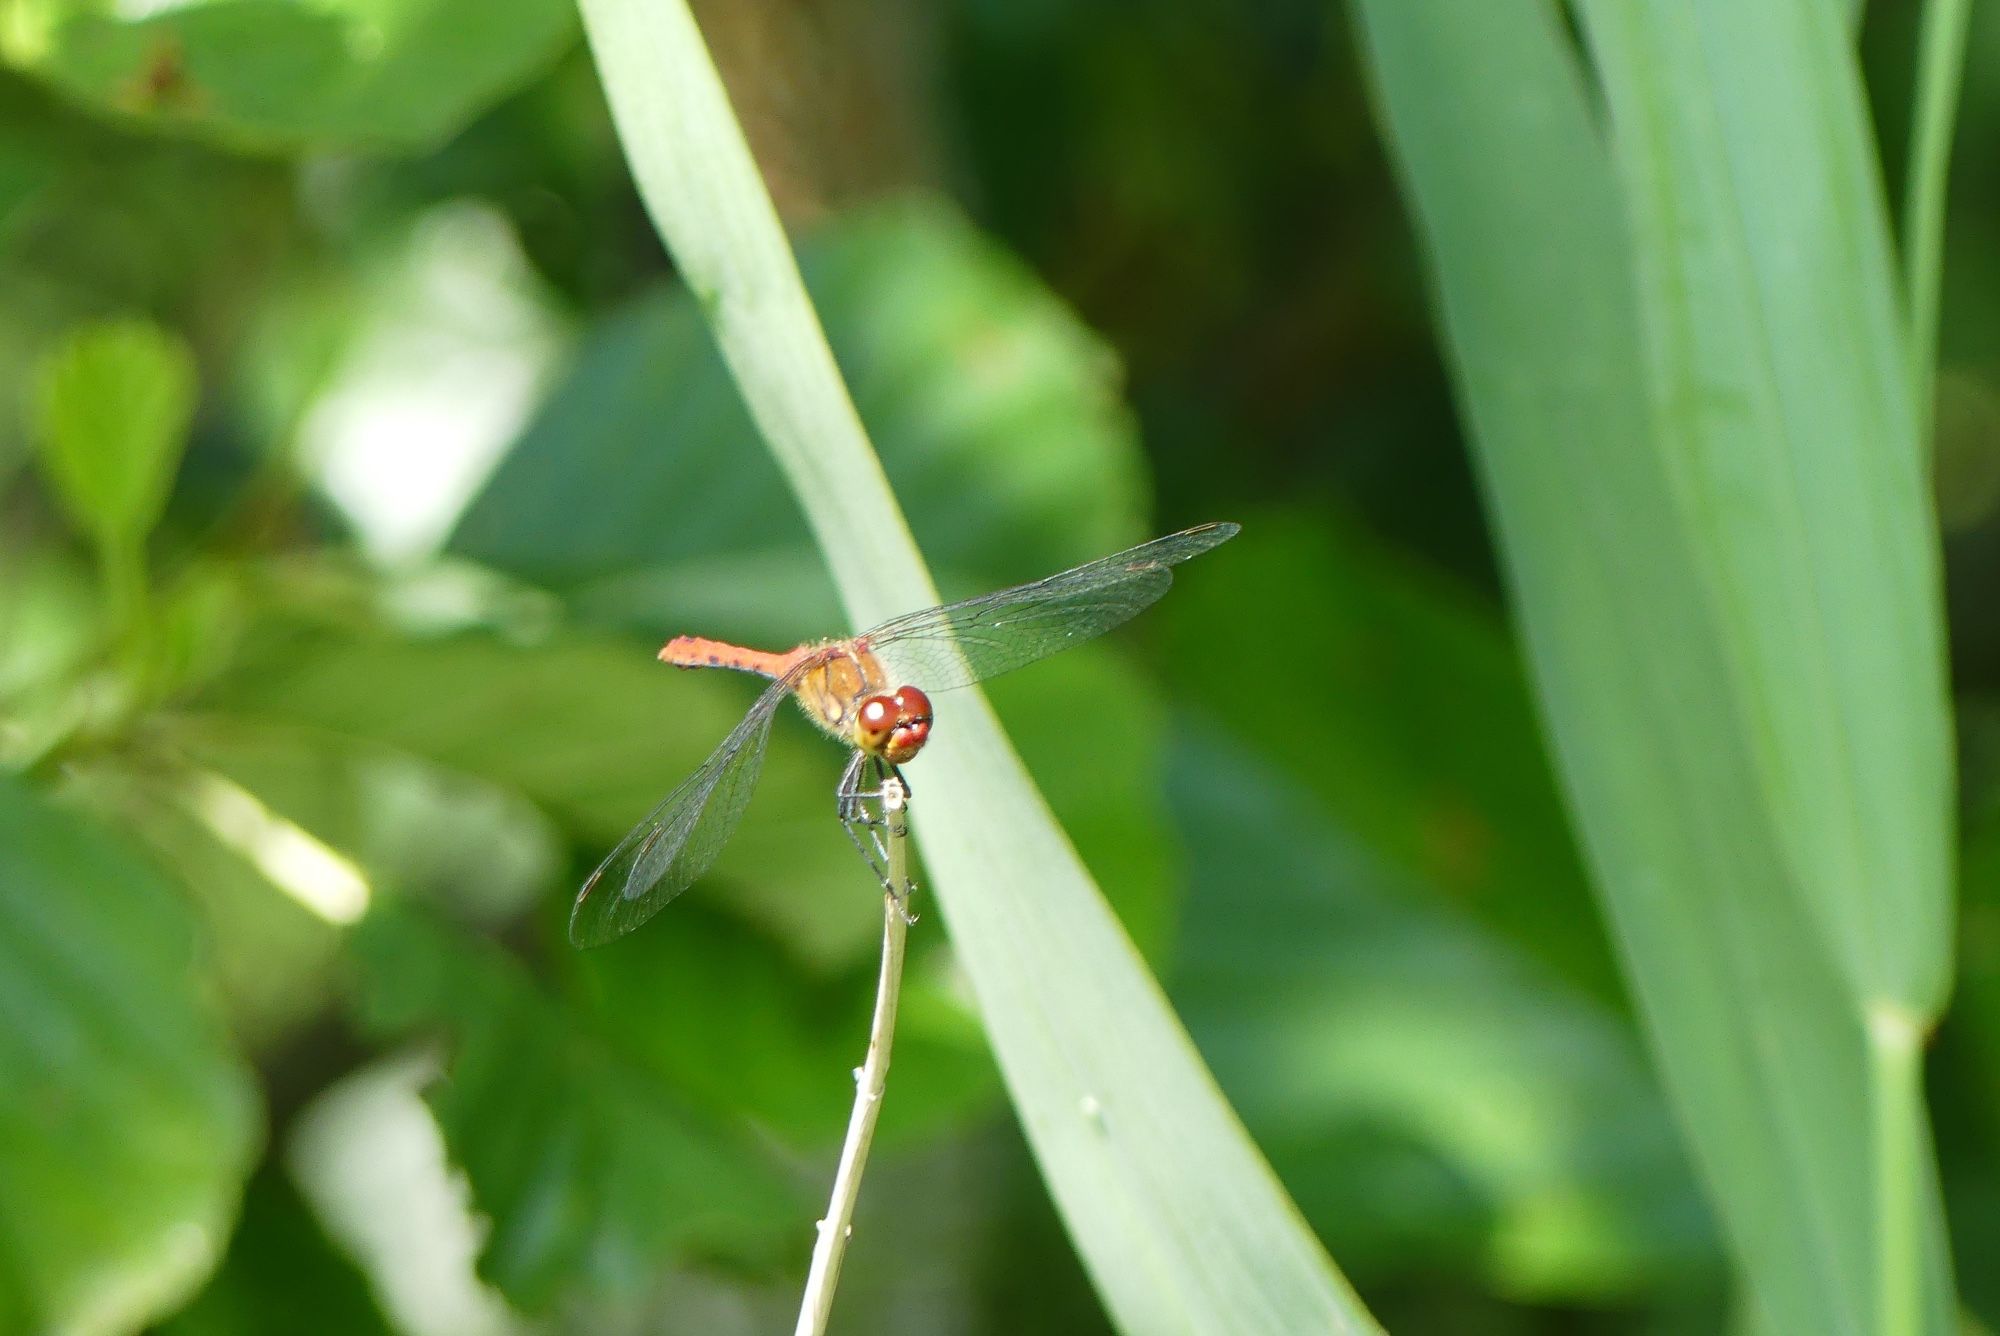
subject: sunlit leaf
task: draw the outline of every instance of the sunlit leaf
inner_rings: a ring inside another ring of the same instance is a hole
[[[475,1203],[494,1223],[481,1256],[481,1273],[526,1309],[544,1308],[575,1284],[610,1293],[638,1291],[670,1256],[757,1258],[788,1241],[813,1212],[805,1197],[744,1139],[726,1134],[592,1030],[582,1015],[541,990],[505,953],[414,915],[383,912],[362,927],[355,946],[363,968],[362,1011],[371,1030],[389,1035],[440,1030],[451,1039],[451,1070],[429,1095],[454,1160],[471,1179]]]
[[[504,1296],[477,1275],[477,1256],[487,1228],[475,1211],[465,1174],[453,1164],[441,1129],[423,1094],[438,1077],[435,1039],[399,1045],[397,1051],[347,1072],[313,1095],[289,1126],[282,1151],[282,1169],[331,1243],[362,1273],[381,1312],[397,1332],[474,1332],[505,1336],[524,1324]]]
[[[274,883],[271,870],[259,867],[257,841],[270,838],[265,830],[243,826],[241,803],[255,801],[237,792],[227,810],[212,810],[216,794],[185,775],[154,776],[106,774],[93,777],[86,790],[103,810],[116,813],[121,826],[146,847],[152,858],[187,888],[187,896],[203,912],[215,986],[227,1008],[232,1032],[251,1052],[266,1052],[323,1013],[333,997],[333,973],[340,945],[340,927]]]
[[[368,741],[325,732],[204,717],[177,717],[158,726],[154,738],[177,758],[172,765],[100,763],[79,780],[95,805],[117,817],[185,887],[205,915],[215,973],[239,1038],[260,1053],[279,1047],[327,1010],[344,932],[378,898],[422,899],[484,921],[513,917],[541,898],[561,860],[546,818],[518,796]]]
[[[141,541],[159,519],[181,457],[194,407],[197,382],[192,354],[180,338],[142,321],[122,321],[86,327],[77,331],[42,364],[37,407],[37,425],[44,469],[77,526],[109,547],[130,546]]]
[[[313,5],[297,0],[253,0],[137,7],[111,12],[86,0],[46,0],[22,9],[0,46],[8,60],[100,112],[239,146],[267,148],[376,143],[409,150],[438,141],[553,61],[574,36],[574,13],[558,0],[337,0]]]
[[[381,896],[425,899],[478,921],[506,920],[538,902],[563,861],[563,850],[546,814],[511,790],[468,773],[444,767],[370,739],[300,725],[256,726],[240,718],[178,717],[169,726],[173,743],[201,772],[254,796],[273,816],[297,826],[349,861]]]

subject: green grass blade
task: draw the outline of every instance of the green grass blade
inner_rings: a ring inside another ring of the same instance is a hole
[[[1922,23],[1903,222],[1904,282],[1909,308],[1909,350],[1913,393],[1921,419],[1928,424],[1935,384],[1946,193],[1953,128],[1964,71],[1971,0],[1926,0]]]
[[[1831,18],[1809,49],[1818,72],[1761,99],[1747,93],[1777,55],[1803,61],[1797,34],[1739,33],[1742,48],[1718,56],[1749,101],[1719,123],[1713,92],[1680,88],[1623,141],[1627,181],[1684,135],[1753,141],[1774,157],[1719,166],[1642,197],[1656,208],[1645,265],[1636,263],[1619,185],[1568,37],[1552,5],[1522,0],[1362,0],[1358,7],[1387,125],[1430,254],[1454,371],[1491,498],[1543,708],[1590,863],[1664,1074],[1762,1320],[1772,1331],[1868,1331],[1878,1319],[1877,1168],[1896,1162],[1893,1189],[1914,1226],[1895,1242],[1934,1322],[1949,1307],[1926,1148],[1910,1142],[1922,1109],[1903,1104],[1899,1147],[1876,1144],[1863,990],[1918,1012],[1938,1002],[1949,926],[1945,853],[1947,780],[1934,566],[1878,219],[1849,88],[1829,68],[1850,58]],[[1754,230],[1700,263],[1678,254],[1710,189],[1760,182]],[[1633,46],[1619,78],[1670,78],[1661,52],[1647,66]],[[1833,219],[1787,219],[1785,191],[1799,208],[1837,196]],[[1776,137],[1764,118],[1825,118]],[[1778,417],[1752,431],[1737,420],[1751,410]],[[1690,440],[1688,432],[1722,426],[1728,440]],[[1812,618],[1842,580],[1836,613]],[[1607,5],[1602,23],[1634,22]]]
[[[1877,1331],[1916,1332],[1923,1324],[1925,1166],[1920,1037],[1948,991],[1951,947],[1951,779],[1937,549],[1909,372],[1913,351],[1898,320],[1886,220],[1856,64],[1843,30],[1812,0],[1756,5],[1588,3],[1582,12],[1610,104],[1613,147],[1628,201],[1659,442],[1718,635],[1786,869],[1866,1020],[1872,1099],[1872,1302]]]
[[[1632,220],[1643,329],[1661,449],[1707,601],[1714,610],[1766,799],[1806,902],[1861,999],[1935,1016],[1947,987],[1951,943],[1949,763],[1937,549],[1916,430],[1879,183],[1873,170],[1857,71],[1844,34],[1825,7],[1810,0],[1756,5],[1667,3],[1586,5],[1582,13],[1610,102],[1613,145]]]
[[[926,754],[914,810],[926,860],[1018,1111],[1069,1230],[1113,1318],[1129,1331],[1342,1331],[1374,1328],[1240,1126],[979,696],[962,692]],[[801,285],[788,246],[689,13],[680,1],[584,0],[586,29],[641,191],[686,280],[707,308],[719,343],[753,415],[801,501],[857,624],[934,601],[934,592],[844,389]]]

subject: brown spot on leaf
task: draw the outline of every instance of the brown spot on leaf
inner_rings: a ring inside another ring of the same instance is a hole
[[[155,38],[143,63],[118,101],[127,109],[136,112],[191,112],[203,101],[201,91],[192,79],[187,68],[184,49],[178,38],[170,34],[162,34]]]

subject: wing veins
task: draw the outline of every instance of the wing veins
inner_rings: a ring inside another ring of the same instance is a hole
[[[796,683],[797,672],[772,682],[745,715],[693,773],[657,804],[603,861],[581,888],[571,912],[571,939],[581,945],[600,945],[633,929],[664,907],[712,867],[746,805],[760,770],[769,730],[784,699]],[[730,789],[722,809],[711,808],[719,790]],[[664,894],[650,894],[664,885]],[[714,822],[705,833],[704,821]]]

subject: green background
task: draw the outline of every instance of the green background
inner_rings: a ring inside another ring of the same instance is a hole
[[[1989,158],[2000,146],[2000,22],[1975,16],[1947,236],[1932,444],[1887,439],[1908,394],[1779,360],[1747,391],[1729,376],[1828,327],[1877,352],[1900,301],[1866,262],[1782,283],[1785,129],[1901,189],[1921,8],[1882,0],[1835,46],[1528,4],[852,3],[694,6],[883,466],[946,596],[982,593],[1208,518],[1245,525],[1131,629],[989,689],[1034,777],[1286,1189],[1381,1324],[1401,1332],[1707,1332],[1752,1313],[1868,1331],[1868,1180],[1845,1156],[1865,1094],[1851,1005],[1892,997],[1935,1028],[1924,1071],[1937,1167],[1909,1174],[1972,1321],[2000,1317],[2000,850],[2000,250]],[[597,859],[728,730],[754,693],[734,676],[666,673],[651,653],[678,631],[782,645],[844,629],[824,563],[637,199],[574,13],[558,0],[211,0],[139,16],[81,0],[0,4],[0,1180],[0,1331],[765,1331],[788,1325],[865,1039],[877,926],[868,879],[830,817],[840,753],[792,716],[779,722],[756,803],[714,874],[642,934],[581,957],[562,938],[569,896]],[[850,1332],[1096,1332],[1109,1324],[1039,1178],[933,914],[917,924],[896,1060],[834,1323]],[[1740,254],[1680,253],[1714,163],[1741,174]],[[1746,1111],[1706,1061],[1747,1033],[1800,1058]],[[1799,525],[1763,526],[1754,442],[1798,447]],[[1744,1246],[1745,1219],[1813,1235],[1792,1193],[1829,1211],[1822,1251]],[[1881,226],[1882,186],[1861,175],[1827,208],[1841,237]],[[1646,425],[1714,472],[1653,476],[1624,448]],[[1937,700],[1923,627],[1941,553],[1951,699]],[[1844,808],[1822,798],[1849,745],[1890,759]],[[1800,62],[1736,72],[1661,53],[1761,48]],[[1652,127],[1662,149],[1606,163],[1603,125]],[[1657,484],[1705,524],[1635,526]],[[1747,941],[1777,945],[1713,986],[1701,968]],[[1769,1116],[1800,1160],[1772,1168],[1752,1121]],[[1906,481],[1924,522],[1870,530]],[[1725,411],[1767,387],[1761,436]],[[1819,640],[1790,633],[1813,600],[1834,609]],[[365,902],[305,903],[298,885],[361,889]],[[1770,831],[1739,814],[1774,793]],[[1786,92],[1848,92],[1849,112]]]

